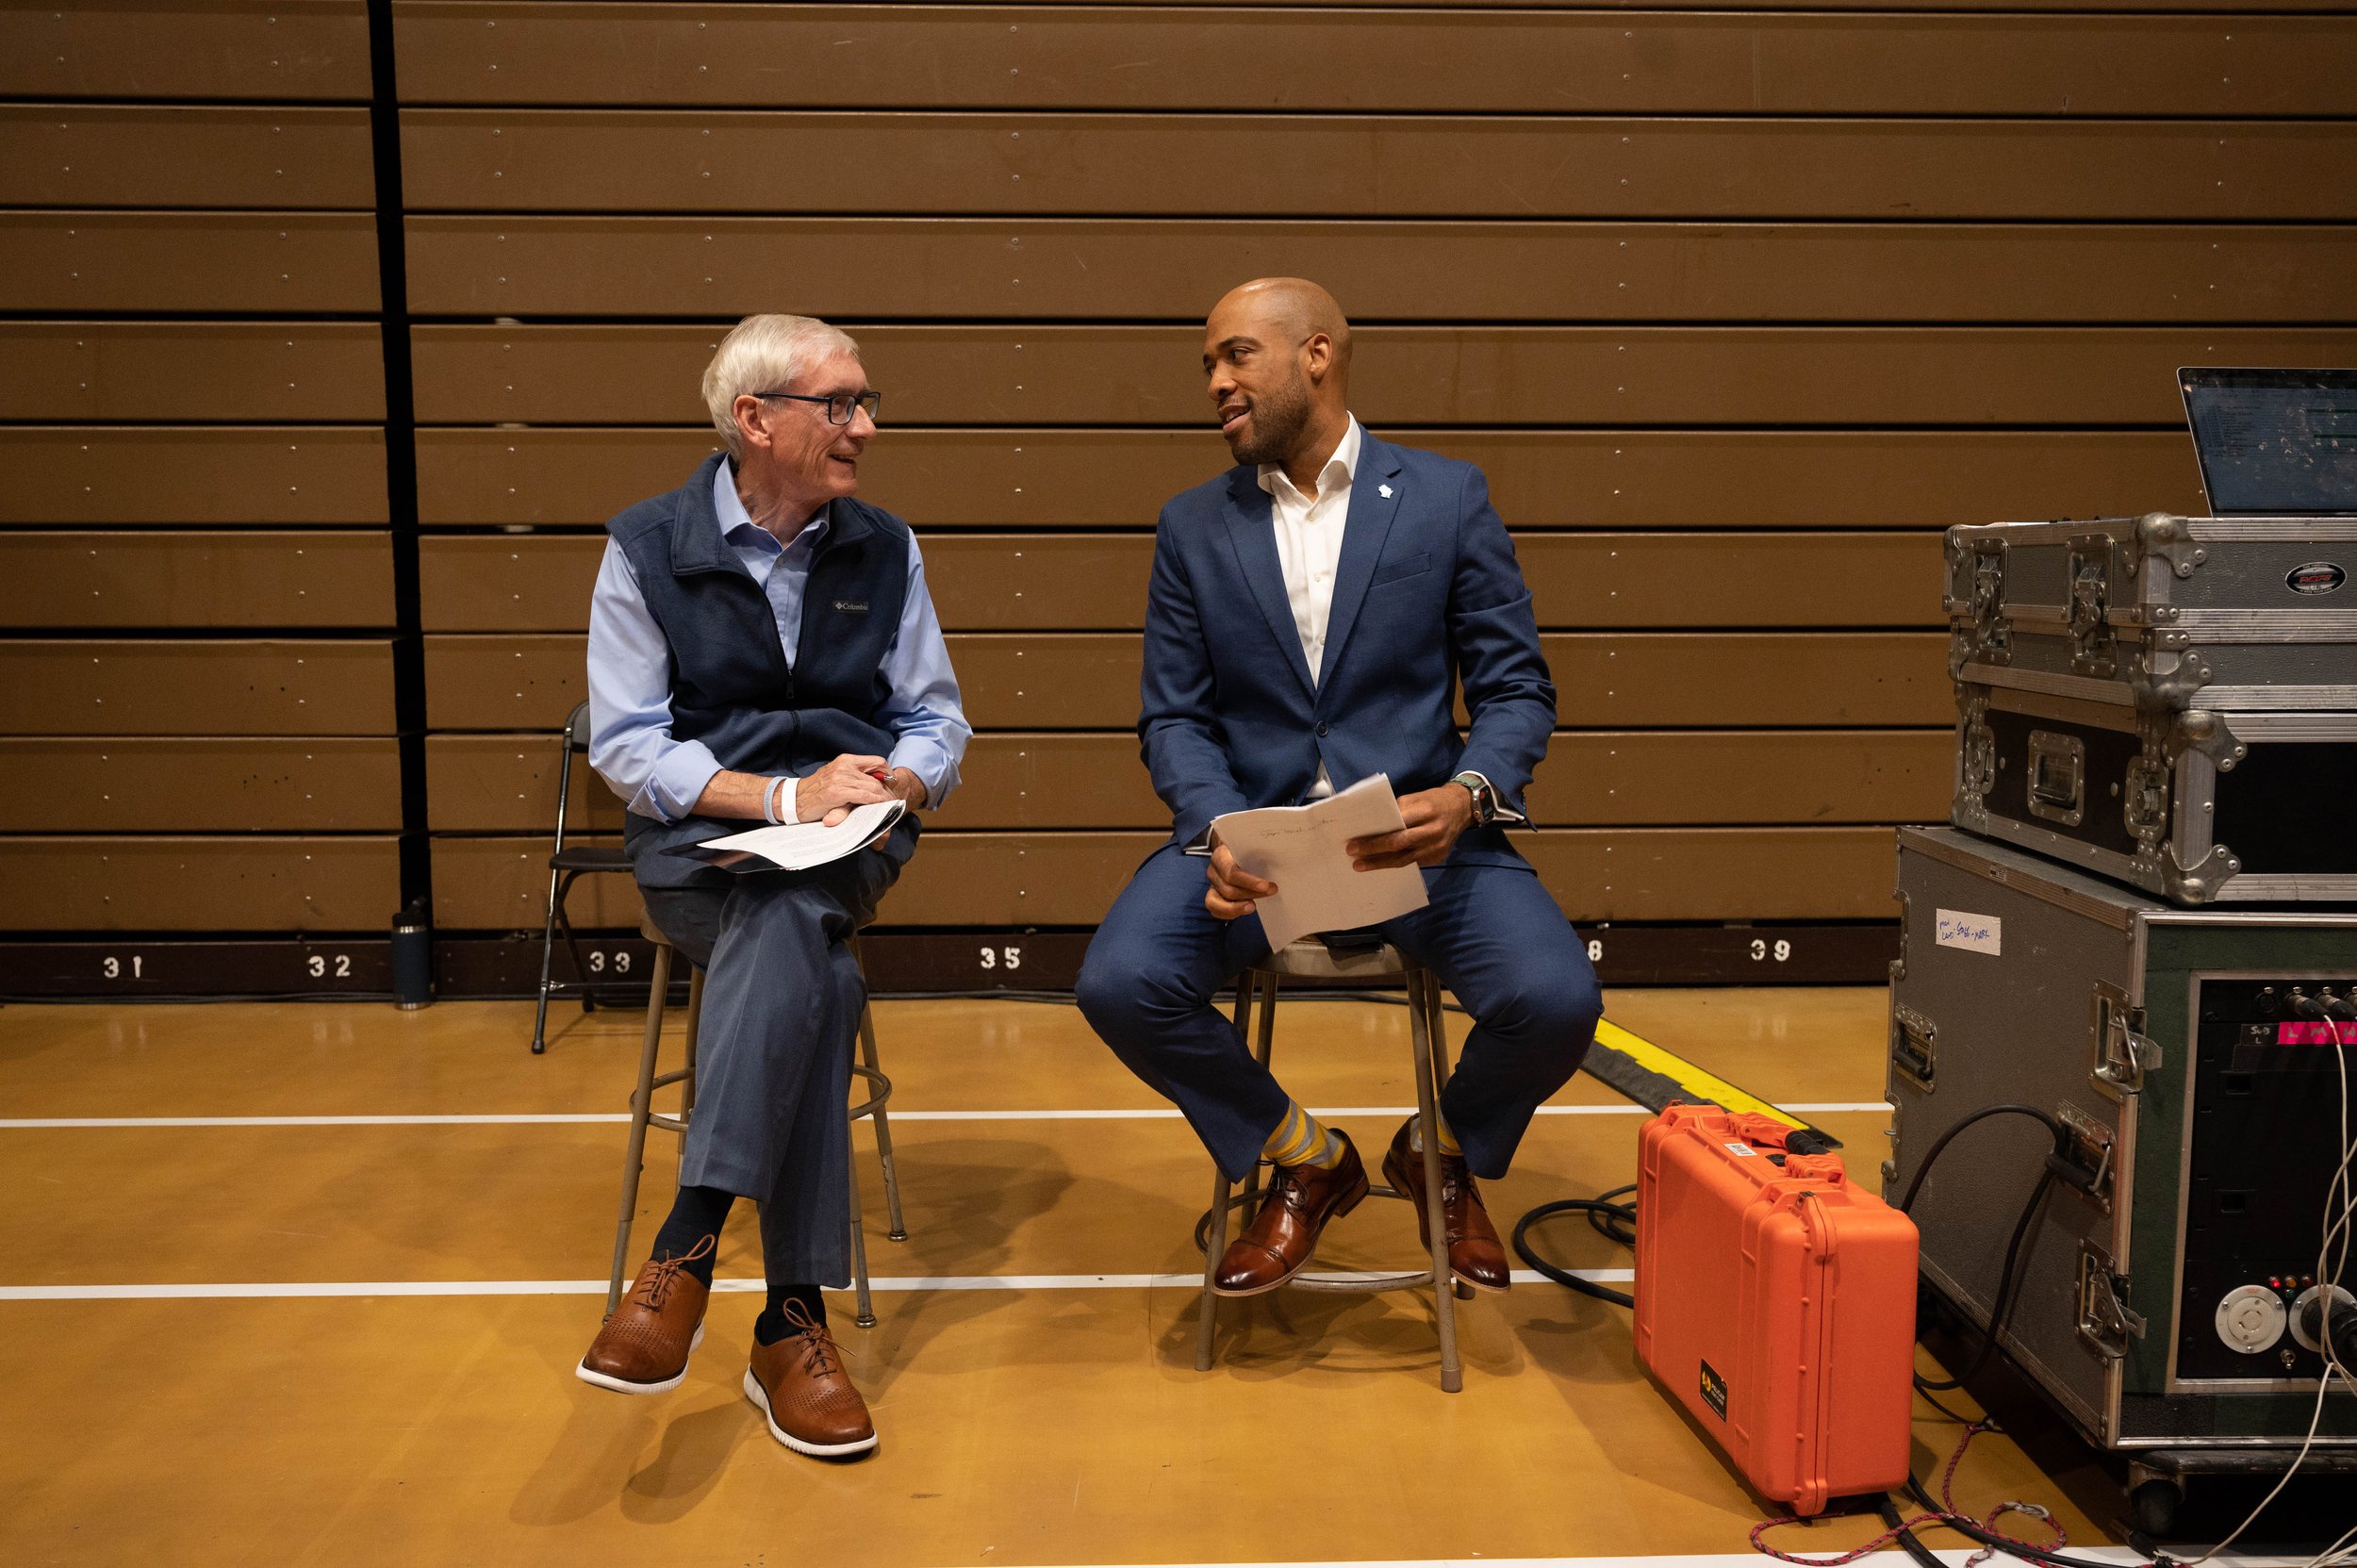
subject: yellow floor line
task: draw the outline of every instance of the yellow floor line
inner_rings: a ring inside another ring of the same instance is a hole
[[[1767,1114],[1798,1129],[1811,1124],[1607,1020],[1597,1025],[1596,1043],[1626,1056],[1645,1069],[1670,1079],[1691,1093],[1737,1112],[1754,1112]]]

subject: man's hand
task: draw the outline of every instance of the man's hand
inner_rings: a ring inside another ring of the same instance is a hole
[[[903,797],[902,792],[889,787],[875,775],[887,766],[883,757],[845,754],[798,780],[795,788],[795,819],[805,822],[816,820],[830,827],[841,824],[853,807]]]
[[[1214,840],[1208,867],[1209,886],[1204,900],[1207,909],[1218,918],[1230,921],[1253,911],[1256,900],[1276,894],[1277,886],[1242,869],[1229,850]]]
[[[1452,782],[1434,789],[1410,794],[1398,799],[1405,828],[1393,834],[1350,840],[1345,847],[1358,871],[1439,864],[1446,858],[1459,836],[1471,825],[1474,810],[1472,794],[1465,786]]]
[[[923,809],[928,803],[929,790],[921,778],[907,767],[895,766],[886,770],[885,787],[902,800],[910,811]]]

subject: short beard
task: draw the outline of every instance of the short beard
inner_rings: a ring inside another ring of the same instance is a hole
[[[1255,400],[1251,413],[1252,436],[1244,441],[1231,443],[1231,452],[1239,464],[1262,465],[1282,463],[1310,420],[1313,408],[1303,378],[1297,373],[1290,383]]]

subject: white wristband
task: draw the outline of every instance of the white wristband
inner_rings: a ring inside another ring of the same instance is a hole
[[[762,813],[765,822],[771,825],[783,825],[783,820],[779,814],[777,801],[779,786],[788,781],[783,778],[773,778],[766,784],[762,804]]]

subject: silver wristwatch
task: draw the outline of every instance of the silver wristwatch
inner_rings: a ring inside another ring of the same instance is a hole
[[[1499,815],[1499,802],[1494,786],[1481,774],[1471,770],[1454,775],[1451,781],[1467,788],[1473,799],[1473,827],[1487,827],[1496,820]]]

